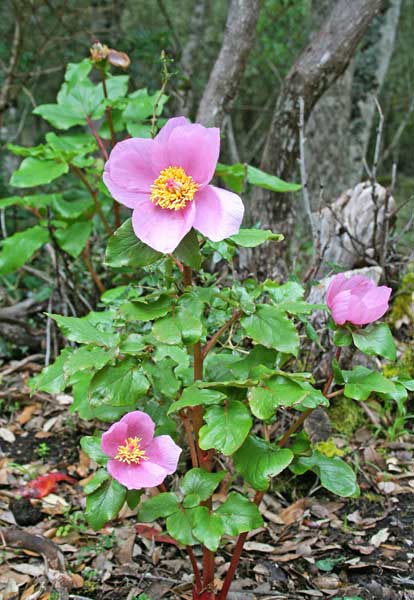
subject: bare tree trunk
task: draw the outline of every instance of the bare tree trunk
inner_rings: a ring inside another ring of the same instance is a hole
[[[384,0],[338,0],[328,18],[318,33],[296,61],[285,80],[274,111],[261,161],[260,168],[287,180],[291,178],[298,155],[298,131],[299,111],[298,98],[303,97],[305,105],[305,119],[306,121],[315,103],[345,70],[369,24],[382,6]],[[253,221],[260,221],[263,227],[271,227],[288,238],[292,229],[291,214],[291,203],[285,195],[273,194],[266,190],[256,188],[253,193],[252,208]],[[264,271],[270,274],[280,271],[280,265],[270,266],[266,263],[274,259],[266,253],[270,251],[280,254],[281,244],[266,247],[253,252],[254,262],[250,269],[259,273]]]
[[[202,97],[199,107],[196,120],[206,126],[216,126],[221,127],[226,112],[235,96],[244,71],[248,56],[253,44],[260,5],[260,0],[231,0],[226,25],[223,41],[220,52],[211,72],[209,80]]]
[[[374,18],[369,27],[363,45],[342,75],[318,101],[311,113],[306,132],[307,141],[306,152],[308,175],[308,185],[311,199],[317,200],[319,195],[319,183],[322,179],[324,187],[324,201],[329,203],[337,198],[345,190],[357,184],[360,180],[375,112],[374,98],[379,92],[384,80],[392,53],[399,19],[401,0],[390,0],[386,10]],[[328,14],[330,4],[328,0],[314,1],[315,7],[315,27],[321,14]],[[356,95],[362,91],[362,98]]]

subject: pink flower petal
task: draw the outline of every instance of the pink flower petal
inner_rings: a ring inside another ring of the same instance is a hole
[[[171,437],[167,435],[163,435],[154,438],[151,444],[146,449],[146,453],[151,463],[155,463],[164,468],[167,474],[171,474],[175,472],[177,468],[178,460],[182,450],[179,446],[175,444]]]
[[[344,290],[335,295],[334,299],[332,300],[330,308],[333,320],[339,325],[343,325],[348,319],[348,312],[350,304],[351,298],[351,292],[348,290]]]
[[[128,424],[120,422],[116,422],[102,436],[101,441],[101,447],[103,451],[106,454],[111,457],[115,457],[118,451],[118,447],[124,444],[126,439],[128,436]]]
[[[110,155],[109,159],[105,165],[105,171],[109,173],[110,179],[117,185],[123,189],[130,191],[150,192],[150,186],[158,175],[152,168],[152,152],[155,144],[153,139],[132,138],[117,143]]]
[[[229,191],[210,185],[196,193],[195,199],[196,205],[196,213],[193,225],[195,228],[212,241],[220,241],[239,232],[240,226],[243,218],[244,208],[241,198],[237,195]]]
[[[356,275],[347,279],[341,290],[349,289],[353,296],[358,296],[360,297],[370,290],[377,287],[374,281],[367,277],[360,275]]]
[[[377,287],[375,285],[374,289],[370,289],[361,299],[351,298],[356,301],[351,301],[348,313],[348,320],[355,325],[363,325],[374,322],[382,317],[388,309],[388,303],[391,292],[391,288],[385,286]]]
[[[175,128],[190,124],[190,121],[186,117],[180,116],[169,119],[165,125],[161,129],[155,137],[155,141],[162,144],[166,143],[172,132]]]
[[[140,437],[141,439],[140,448],[146,448],[152,441],[154,436],[155,424],[149,415],[141,411],[135,411],[128,413],[122,417],[119,423],[126,424],[127,426],[127,437]]]
[[[129,489],[139,489],[149,487],[154,487],[162,483],[167,475],[165,469],[149,461],[143,461],[138,464],[129,464],[114,460],[110,460],[107,465],[107,469],[109,474],[120,483]]]
[[[150,192],[142,192],[130,191],[115,183],[112,179],[108,170],[108,172],[103,173],[103,179],[106,186],[114,199],[125,206],[134,209],[140,206],[144,202],[150,201]]]
[[[133,211],[132,220],[133,228],[136,235],[139,239],[152,248],[163,253],[169,253],[173,252],[193,225],[195,214],[195,210],[194,201],[188,203],[186,208],[178,211],[160,208],[149,201]]]
[[[167,143],[167,158],[168,166],[178,166],[183,168],[188,176],[189,175],[202,187],[208,184],[211,180],[214,174],[218,159],[220,150],[220,130],[217,128],[206,128],[198,124],[191,124],[184,126],[175,128],[172,132]]]
[[[332,278],[330,282],[327,290],[326,299],[327,306],[331,309],[333,300],[336,294],[338,294],[346,283],[347,280],[343,273],[339,273]]]

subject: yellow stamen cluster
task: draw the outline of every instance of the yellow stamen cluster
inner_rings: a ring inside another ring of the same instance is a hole
[[[197,190],[198,186],[191,176],[187,175],[183,168],[170,166],[160,172],[159,176],[151,186],[151,201],[162,208],[173,210],[179,210],[184,208],[188,202],[192,201]]]
[[[148,460],[145,451],[140,448],[141,438],[137,437],[130,437],[125,440],[124,445],[119,445],[117,454],[115,457],[116,460],[129,464],[133,463],[138,464],[143,460]]]

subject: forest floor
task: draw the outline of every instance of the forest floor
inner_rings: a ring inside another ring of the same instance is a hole
[[[135,600],[144,592],[151,599],[191,600],[191,578],[185,553],[156,527],[136,523],[136,511],[123,510],[119,519],[97,533],[90,529],[84,518],[84,498],[82,487],[91,477],[96,466],[79,448],[80,435],[91,434],[67,409],[72,399],[67,395],[28,394],[27,379],[40,369],[42,365],[30,360],[11,363],[0,367],[0,526],[0,600],[58,600],[50,584],[60,575],[40,555],[21,544],[20,550],[5,542],[5,532],[17,524],[30,534],[39,534],[52,542],[59,556],[64,555],[66,565],[58,568],[71,579],[70,599]],[[358,429],[346,442],[347,454],[358,467],[361,497],[345,500],[327,494],[313,477],[299,487],[291,479],[289,485],[265,495],[260,508],[269,526],[255,531],[249,536],[229,600],[311,599],[324,598],[355,600],[369,599],[400,600],[414,599],[414,578],[412,571],[414,552],[414,436],[406,435],[394,442],[387,441],[381,433],[376,438],[369,424]],[[39,476],[63,471],[77,482],[60,481],[52,492],[41,498],[24,497],[31,489],[29,483]],[[228,567],[235,541],[229,539],[217,556],[217,575],[222,577]]]

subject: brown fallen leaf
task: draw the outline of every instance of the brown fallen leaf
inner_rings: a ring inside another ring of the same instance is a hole
[[[294,523],[299,520],[302,516],[305,510],[310,504],[310,498],[301,498],[280,512],[279,515],[285,525],[289,525]]]
[[[24,408],[17,418],[17,422],[21,425],[25,425],[32,417],[35,411],[39,408],[40,408],[40,404],[38,403],[34,403],[36,404],[29,405]]]
[[[269,544],[259,542],[251,541],[247,541],[249,542],[245,542],[244,547],[247,551],[270,553],[274,552],[275,548]]]

